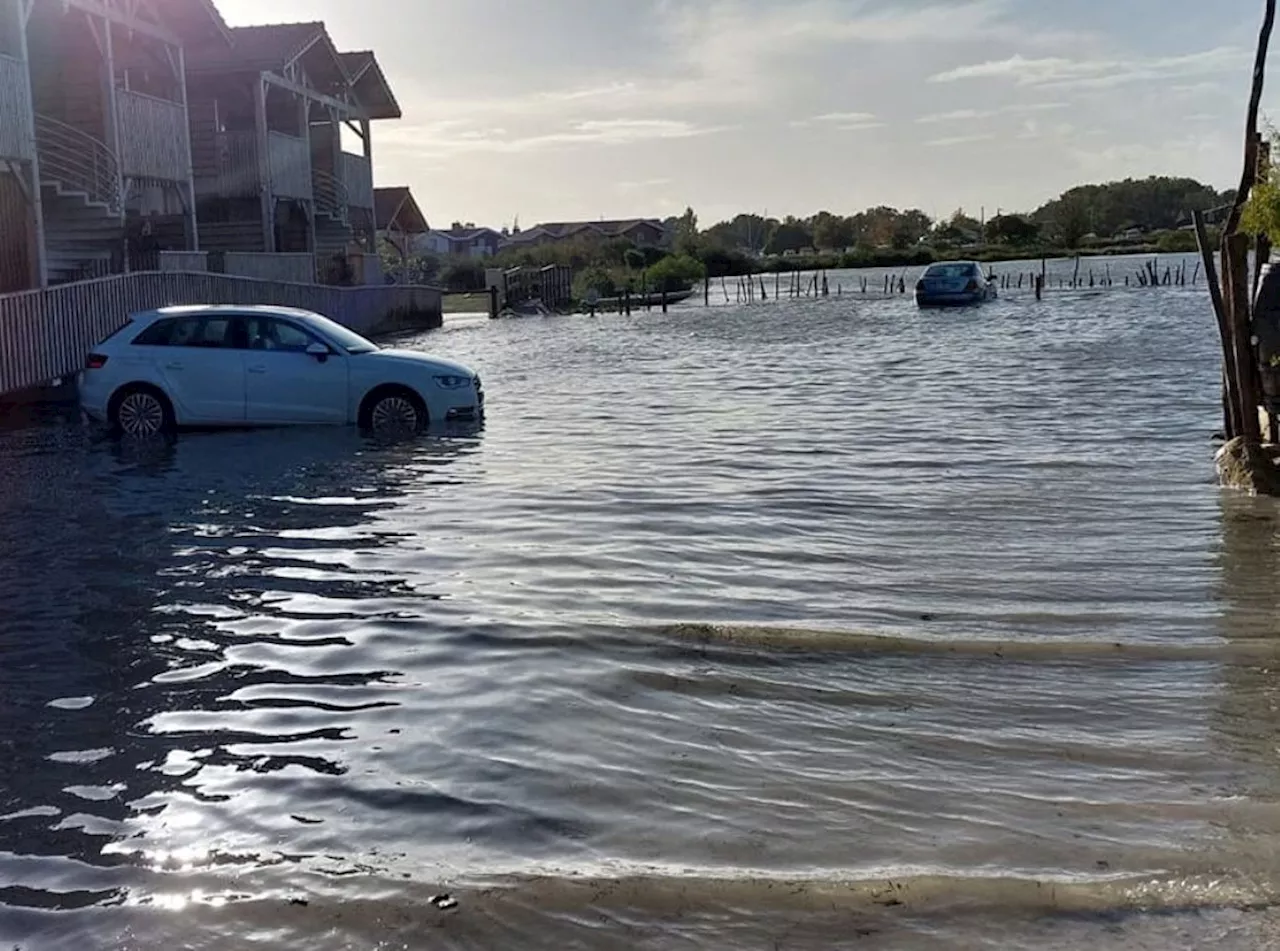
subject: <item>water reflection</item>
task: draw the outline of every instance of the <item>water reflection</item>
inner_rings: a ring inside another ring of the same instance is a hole
[[[1233,493],[1223,495],[1222,508],[1221,568],[1222,632],[1228,642],[1266,648],[1255,663],[1236,663],[1224,667],[1224,682],[1215,726],[1244,769],[1239,792],[1268,803],[1280,800],[1280,680],[1280,508],[1273,500],[1250,498]],[[1269,833],[1280,832],[1280,822],[1269,822]]]
[[[356,632],[405,616],[432,593],[390,569],[379,551],[402,544],[405,534],[380,519],[405,494],[449,483],[454,462],[479,450],[478,438],[431,439],[379,446],[339,432],[257,432],[183,437],[170,445],[95,444],[90,432],[61,426],[6,436],[8,470],[0,501],[6,532],[0,544],[0,652],[0,756],[8,774],[0,795],[0,878],[24,883],[0,895],[8,906],[74,906],[110,899],[133,881],[130,867],[185,868],[235,859],[239,849],[260,852],[282,838],[266,826],[286,826],[302,850],[316,819],[303,813],[307,778],[343,776],[355,721],[363,714],[396,705],[391,684],[399,673],[363,662]],[[86,865],[114,874],[88,873],[102,888],[84,888]],[[311,835],[311,852],[333,847]]]

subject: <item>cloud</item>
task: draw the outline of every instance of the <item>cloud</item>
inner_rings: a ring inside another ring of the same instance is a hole
[[[702,126],[682,120],[654,118],[582,119],[559,131],[531,135],[515,135],[500,127],[460,129],[458,120],[449,120],[431,125],[390,129],[382,135],[382,148],[425,156],[444,156],[472,152],[515,154],[574,146],[615,146],[655,140],[684,139],[727,131],[728,126]]]
[[[980,134],[960,135],[940,138],[925,142],[928,147],[950,147],[982,142],[989,141],[995,138],[995,134],[985,133]]]
[[[794,121],[790,124],[794,127],[821,127],[829,130],[842,131],[858,131],[883,128],[885,124],[875,114],[863,112],[831,112],[812,117],[808,119]]]
[[[640,191],[645,191],[656,188],[660,188],[671,184],[671,179],[667,178],[654,178],[640,181],[625,181],[617,183],[616,190],[622,193],[632,193]]]
[[[1214,75],[1247,68],[1250,53],[1238,47],[1226,46],[1180,56],[1110,60],[1105,59],[1087,60],[1052,57],[1033,59],[1021,55],[957,68],[930,76],[931,83],[949,83],[982,79],[1011,80],[1015,85],[1048,88],[1105,88],[1137,82],[1158,82],[1195,76]]]
[[[1044,112],[1067,108],[1069,104],[1062,102],[1045,102],[1041,103],[1014,104],[999,108],[982,110],[972,109],[964,109],[941,113],[929,114],[916,119],[917,124],[936,124],[963,121],[970,121],[991,118],[1003,115],[1012,115]]]

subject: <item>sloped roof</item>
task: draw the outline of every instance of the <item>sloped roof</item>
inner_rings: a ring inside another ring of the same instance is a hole
[[[235,69],[262,71],[277,71],[292,63],[328,34],[322,22],[302,23],[276,24],[233,28],[229,31],[232,42],[232,49],[198,50],[192,56],[192,66],[198,70]]]
[[[220,12],[212,0],[155,0],[154,9],[161,22],[186,42],[212,40],[224,46],[230,42],[230,31]]]
[[[541,223],[522,232],[511,235],[508,241],[512,243],[536,240],[541,237],[550,237],[558,240],[568,238],[584,232],[593,232],[604,237],[618,237],[638,226],[644,225],[663,230],[663,223],[656,219],[639,219],[630,219],[571,222],[555,222]]]
[[[376,230],[388,230],[394,222],[401,232],[412,234],[424,233],[429,230],[429,226],[409,187],[398,186],[392,187],[374,188]]]
[[[402,117],[402,111],[374,53],[369,50],[338,53],[339,58],[351,81],[359,101],[371,119],[398,119]]]

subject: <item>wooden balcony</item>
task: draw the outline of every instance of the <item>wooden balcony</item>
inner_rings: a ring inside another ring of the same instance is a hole
[[[26,63],[10,56],[0,55],[0,159],[29,160],[33,155],[35,146],[30,135],[30,102],[28,92],[28,73]]]
[[[255,132],[250,131],[220,133],[203,140],[205,148],[198,150],[203,159],[195,168],[197,195],[202,197],[237,198],[257,196],[260,188],[260,176]],[[207,146],[212,141],[212,149]]]
[[[341,154],[340,177],[346,188],[348,204],[352,207],[366,209],[374,209],[374,188],[370,163],[363,157],[344,152]]]
[[[310,147],[309,140],[275,132],[268,132],[268,148],[272,190],[276,197],[310,200],[313,194]]]
[[[190,173],[191,165],[186,112],[181,104],[137,93],[120,91],[117,95],[120,129],[121,170],[124,176],[174,182],[185,181]]]

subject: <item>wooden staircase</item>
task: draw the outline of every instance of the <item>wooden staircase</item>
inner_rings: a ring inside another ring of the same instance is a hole
[[[50,283],[64,283],[119,273],[125,252],[125,234],[123,200],[118,161],[106,144],[82,131],[46,116],[38,115],[36,119],[36,137],[39,158],[47,266]]]

